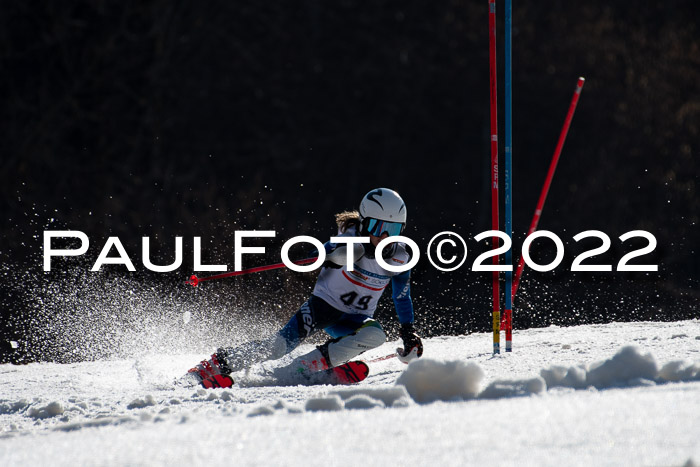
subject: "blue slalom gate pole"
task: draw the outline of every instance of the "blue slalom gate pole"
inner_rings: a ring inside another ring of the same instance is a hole
[[[511,270],[505,272],[505,307],[502,326],[505,331],[505,352],[512,352],[512,283],[513,279],[512,264],[512,241],[513,237],[512,224],[512,69],[511,65],[512,53],[512,0],[505,0],[505,175],[504,179],[505,185],[505,232],[511,239],[511,248],[505,252],[505,266],[511,266]]]

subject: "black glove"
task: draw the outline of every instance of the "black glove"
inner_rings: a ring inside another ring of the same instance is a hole
[[[423,346],[420,337],[416,334],[415,329],[413,323],[405,323],[401,325],[399,333],[400,338],[403,340],[403,351],[399,353],[404,357],[410,353],[414,347],[417,348],[417,357],[421,357],[423,353]]]

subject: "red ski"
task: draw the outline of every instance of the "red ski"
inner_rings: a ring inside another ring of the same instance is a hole
[[[364,361],[351,361],[339,366],[311,374],[309,379],[312,384],[321,384],[344,385],[355,384],[365,379],[369,373],[369,367]]]
[[[347,385],[359,383],[365,379],[369,373],[369,367],[364,361],[351,361],[339,366],[328,369],[310,373],[291,373],[286,372],[284,376],[276,375],[277,382],[272,384],[281,386],[300,385]],[[191,384],[193,383],[198,384],[208,389],[223,388],[231,388],[234,384],[234,379],[229,375],[218,374],[202,377],[199,373],[191,372],[182,380],[186,383]]]

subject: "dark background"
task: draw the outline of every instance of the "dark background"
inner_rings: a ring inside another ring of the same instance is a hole
[[[459,334],[490,329],[490,274],[470,271],[477,253],[487,247],[472,241],[475,235],[490,228],[489,174],[488,1],[306,1],[292,2],[87,2],[4,2],[0,14],[0,139],[3,227],[1,235],[3,360],[90,358],[116,354],[110,340],[80,342],[79,323],[92,325],[142,309],[128,325],[150,332],[144,321],[153,301],[208,316],[212,306],[227,310],[196,336],[212,336],[232,314],[256,322],[246,311],[271,309],[271,329],[285,320],[308,294],[315,275],[278,272],[226,281],[193,291],[181,283],[191,272],[192,236],[202,236],[205,261],[233,265],[233,230],[275,229],[278,238],[264,242],[269,254],[247,260],[246,266],[278,261],[282,241],[303,233],[323,240],[334,233],[332,214],[356,207],[366,191],[379,186],[393,187],[403,195],[410,213],[407,234],[423,248],[435,233],[450,228],[470,240],[468,261],[458,272],[439,273],[423,258],[414,271],[413,294],[422,335]],[[578,76],[587,78],[539,227],[559,234],[566,246],[565,262],[551,273],[526,272],[516,303],[514,328],[632,320],[697,318],[699,262],[698,134],[700,126],[700,9],[695,1],[650,1],[631,8],[628,1],[544,2],[515,0],[513,14],[513,216],[516,252],[524,239]],[[612,237],[611,251],[587,262],[612,264],[645,242],[619,242],[619,235],[638,228],[652,232],[659,242],[655,252],[634,262],[659,264],[659,273],[570,273],[571,259],[598,243],[572,241],[574,234],[593,228]],[[86,258],[56,259],[51,274],[41,271],[42,231],[70,228],[86,232],[92,243]],[[171,262],[175,235],[185,238],[185,264],[174,274],[149,274],[140,262],[140,237],[150,236],[155,258]],[[100,274],[87,272],[108,236],[119,236],[138,271],[130,274],[121,266],[105,266]],[[498,2],[499,120],[503,142],[503,5]],[[378,314],[391,334],[396,328],[389,300]],[[544,263],[552,258],[551,245],[542,241],[532,253]],[[129,303],[114,298],[123,294],[142,298]]]

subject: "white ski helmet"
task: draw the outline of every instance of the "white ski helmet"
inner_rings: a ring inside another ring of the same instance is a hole
[[[379,237],[384,230],[376,231],[373,227],[379,227],[376,221],[384,221],[385,224],[400,224],[400,226],[395,226],[396,230],[388,230],[389,236],[398,235],[403,232],[406,223],[407,213],[405,203],[399,194],[395,191],[385,188],[380,188],[369,191],[363,198],[360,204],[359,210],[361,225],[361,232],[364,236],[370,233]]]

